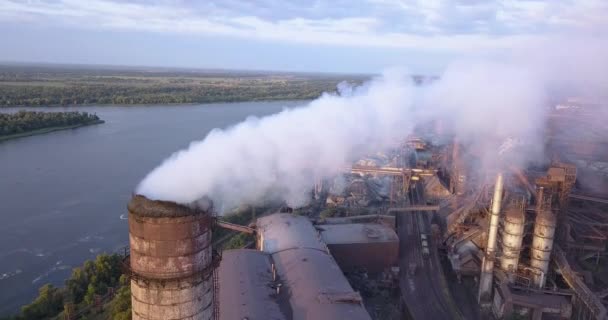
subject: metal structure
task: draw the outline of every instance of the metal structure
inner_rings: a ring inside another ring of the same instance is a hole
[[[364,270],[370,273],[380,273],[398,264],[399,242],[397,235],[393,229],[385,225],[374,223],[349,223],[347,224],[329,224],[317,225],[322,239],[326,243],[329,250],[340,267],[343,271]]]
[[[331,255],[325,243],[321,240],[317,231],[308,218],[287,213],[277,213],[257,219],[258,249],[270,255],[276,274],[276,278],[281,282],[281,290],[287,290],[288,294],[286,299],[291,307],[291,315],[286,318],[295,320],[306,319],[332,319],[371,320],[370,316],[362,305],[362,297],[354,291]]]
[[[389,201],[391,205],[395,205],[397,203],[397,199],[404,198],[410,186],[410,181],[419,179],[422,176],[434,176],[438,170],[412,168],[392,167],[381,167],[358,165],[353,165],[350,171],[353,173],[363,175],[369,174],[379,176],[388,176],[392,177],[392,180],[390,188],[390,199]]]
[[[499,216],[501,209],[501,204],[503,193],[503,187],[504,185],[502,173],[498,173],[496,178],[490,214],[490,223],[488,233],[488,237],[485,255],[482,262],[482,267],[480,279],[478,301],[485,301],[489,299],[492,291],[492,285],[494,264],[499,221]]]
[[[501,238],[502,254],[500,261],[500,266],[503,271],[512,274],[516,272],[518,268],[521,249],[524,236],[525,218],[525,209],[523,199],[514,199],[506,208],[502,225],[502,236]],[[510,281],[514,280],[511,277]]]
[[[344,168],[340,180],[349,182],[344,189],[329,181],[316,181],[313,206],[299,212],[311,218],[281,212],[258,218],[255,225],[242,226],[211,218],[207,211],[134,197],[130,208],[131,256],[134,319],[209,319],[213,308],[216,319],[370,319],[361,297],[351,286],[342,271],[368,279],[387,276],[386,268],[392,272],[391,282],[400,286],[400,307],[414,319],[472,319],[505,318],[519,314],[534,319],[549,318],[606,319],[605,292],[584,281],[577,261],[594,258],[599,265],[608,242],[605,187],[583,187],[583,183],[576,184],[576,194],[571,193],[579,173],[586,167],[576,167],[582,160],[599,165],[606,162],[605,158],[590,157],[603,150],[591,150],[578,143],[550,136],[545,146],[551,156],[529,167],[518,166],[503,155],[506,148],[500,147],[495,182],[487,180],[487,164],[480,160],[487,149],[480,150],[473,144],[461,144],[457,139],[430,137],[429,141],[415,138]],[[216,279],[215,291],[210,290],[209,279],[214,261],[209,246],[212,225],[255,235],[258,250],[228,250]],[[451,294],[476,283],[477,297],[465,298]],[[459,281],[447,281],[445,270],[444,253]],[[566,148],[568,157],[585,155],[587,158],[561,160],[559,148]],[[374,287],[376,279],[362,286],[353,281],[356,288]],[[571,130],[553,130],[553,135]]]
[[[211,228],[213,220],[209,210],[200,210],[169,202],[150,200],[140,195],[135,195],[128,205],[129,217],[130,259],[131,277],[132,319],[159,320],[172,319],[211,320],[213,315],[213,275],[214,259],[211,246]]]
[[[288,290],[283,290],[281,283],[278,279],[270,255],[262,251],[250,249],[225,250],[222,255],[222,260],[217,270],[218,288],[217,316],[216,320],[255,319],[285,320],[290,318],[291,308],[286,298]]]
[[[549,268],[549,264],[552,250],[556,226],[556,217],[550,210],[545,209],[537,213],[534,226],[534,235],[530,252],[531,261],[530,262],[531,267],[537,271],[533,278],[534,285],[540,288],[545,287],[546,278]]]

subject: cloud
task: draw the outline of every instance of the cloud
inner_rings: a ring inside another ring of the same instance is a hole
[[[536,42],[540,38],[550,37],[553,31],[561,31],[565,28],[586,28],[590,26],[605,25],[602,18],[608,13],[608,7],[599,0],[586,0],[574,5],[565,1],[457,1],[427,0],[410,1],[388,0],[369,0],[354,4],[342,1],[315,1],[312,5],[307,1],[294,0],[277,2],[264,0],[253,3],[244,1],[231,0],[193,4],[184,1],[124,2],[105,0],[80,1],[74,0],[61,0],[55,1],[36,0],[27,2],[17,1],[0,2],[0,21],[12,23],[24,23],[48,26],[67,26],[71,28],[82,28],[228,37],[287,43],[357,47],[394,48],[408,48],[457,51],[502,50]]]

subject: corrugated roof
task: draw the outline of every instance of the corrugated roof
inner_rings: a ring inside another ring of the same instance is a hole
[[[280,320],[289,319],[281,311],[276,290],[272,288],[273,282],[272,267],[270,255],[261,251],[247,249],[227,250],[223,252],[221,262],[218,270],[219,296],[219,320],[248,319],[259,319]],[[283,306],[283,310],[290,308],[286,302]]]
[[[283,286],[281,290],[286,290],[292,313],[292,319],[297,320],[308,319],[312,320],[337,319],[360,320],[372,320],[363,305],[360,295],[354,291],[335,261],[328,251],[324,242],[320,240],[320,236],[308,218],[289,214],[275,214],[268,216],[262,217],[257,220],[258,233],[263,242],[261,249],[270,254],[275,265],[276,273]]]
[[[321,231],[321,236],[324,242],[329,245],[336,244],[363,243],[386,242],[398,242],[398,237],[394,230],[387,226],[379,224],[366,223],[364,224],[329,224],[318,226]]]
[[[282,251],[272,255],[278,275],[287,290],[294,320],[307,319],[313,320],[332,319],[365,320],[372,320],[362,304],[362,299],[359,294],[354,291],[333,258],[329,254],[313,249],[295,249]]]
[[[258,218],[256,223],[257,229],[262,238],[261,250],[268,253],[272,254],[283,250],[297,248],[308,248],[327,251],[326,245],[320,239],[315,229],[308,218],[287,213],[278,213]]]

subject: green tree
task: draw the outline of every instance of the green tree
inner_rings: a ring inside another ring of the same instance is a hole
[[[82,268],[75,268],[72,273],[71,277],[66,281],[66,285],[68,293],[76,304],[82,301],[86,293],[88,285],[88,278],[85,272]]]
[[[129,286],[122,286],[118,291],[116,295],[110,303],[110,307],[112,319],[117,320],[130,320],[132,312],[131,309],[131,294]]]
[[[93,282],[92,282],[88,285],[86,293],[84,297],[84,300],[87,305],[91,305],[94,301],[94,297],[98,290],[96,286]]]
[[[26,319],[43,319],[57,315],[63,309],[63,297],[58,289],[49,284],[47,284],[40,288],[38,297],[30,304],[22,307],[22,316]]]

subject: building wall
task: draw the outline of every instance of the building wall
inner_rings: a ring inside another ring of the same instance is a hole
[[[328,249],[342,270],[346,272],[363,268],[371,273],[378,273],[384,271],[392,266],[396,266],[398,262],[399,242],[377,242],[373,243],[329,244]]]

